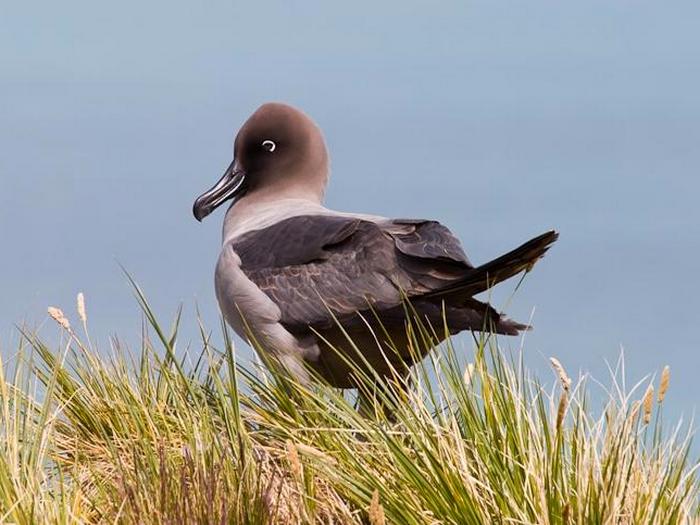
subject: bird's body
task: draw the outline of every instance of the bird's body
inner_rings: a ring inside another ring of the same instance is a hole
[[[366,362],[382,375],[409,365],[430,350],[429,346],[418,350],[419,355],[409,354],[406,330],[408,312],[438,329],[446,321],[449,333],[487,329],[511,336],[528,327],[504,317],[488,305],[472,298],[496,283],[530,268],[556,239],[556,232],[547,232],[492,262],[474,268],[453,233],[436,221],[396,219],[332,211],[321,204],[328,175],[327,155],[320,131],[305,115],[285,105],[267,104],[255,113],[242,129],[236,140],[236,159],[222,180],[238,191],[245,180],[254,179],[231,206],[224,221],[223,246],[216,269],[216,295],[225,318],[238,334],[249,340],[302,381],[307,379],[307,364],[333,385],[343,388],[354,386],[346,358],[353,359],[355,345]],[[212,210],[229,191],[221,182],[195,203],[195,215],[200,218]],[[247,150],[247,141],[261,150]]]

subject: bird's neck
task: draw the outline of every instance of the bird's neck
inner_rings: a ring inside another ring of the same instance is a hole
[[[256,192],[245,195],[233,204],[228,210],[224,219],[223,232],[223,243],[227,242],[250,231],[262,229],[290,217],[309,214],[324,214],[328,211],[322,204],[323,196],[316,193],[299,191],[279,192]]]

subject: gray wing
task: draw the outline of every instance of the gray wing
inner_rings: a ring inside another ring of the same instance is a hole
[[[440,261],[463,263],[469,267],[473,267],[464,252],[460,242],[448,229],[437,221],[405,219],[395,219],[389,223],[392,228],[397,227],[402,229],[396,230],[395,237],[396,246],[403,254],[424,259],[433,259]]]
[[[248,233],[233,242],[233,248],[241,259],[241,267],[248,277],[279,306],[282,314],[281,324],[293,331],[332,326],[337,321],[369,308],[384,310],[401,304],[403,293],[411,297],[438,290],[457,281],[473,268],[455,237],[445,227],[434,221],[397,220],[378,223],[350,217],[313,215],[290,218],[264,229]]]

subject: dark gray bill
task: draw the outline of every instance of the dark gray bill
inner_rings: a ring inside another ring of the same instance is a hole
[[[245,188],[245,172],[237,168],[235,159],[227,169],[221,179],[209,190],[197,198],[193,206],[193,213],[195,218],[199,221],[201,221],[223,203],[241,194]]]

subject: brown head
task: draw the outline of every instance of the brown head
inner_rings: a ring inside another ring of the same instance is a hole
[[[281,103],[268,103],[261,106],[245,123],[239,131],[234,142],[234,159],[219,182],[195,201],[193,209],[194,216],[200,221],[226,201],[233,200],[234,203],[243,197],[277,198],[295,197],[321,201],[328,178],[328,155],[321,131],[311,119],[299,110]]]

